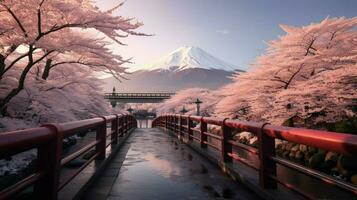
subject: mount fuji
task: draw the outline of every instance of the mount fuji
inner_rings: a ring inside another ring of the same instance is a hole
[[[187,46],[181,47],[152,63],[131,68],[132,73],[125,76],[129,79],[121,83],[112,78],[104,79],[105,83],[105,91],[110,92],[113,86],[120,92],[147,92],[170,91],[175,91],[188,88],[196,87],[214,89],[218,88],[226,84],[231,82],[230,76],[234,73],[244,72],[233,65],[227,63],[215,57],[198,47]]]

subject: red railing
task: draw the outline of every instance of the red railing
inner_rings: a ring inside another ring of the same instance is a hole
[[[121,137],[128,133],[131,129],[136,127],[136,121],[134,117],[130,115],[112,115],[108,116],[100,117],[90,119],[65,123],[51,124],[46,124],[41,127],[16,131],[0,133],[0,157],[9,156],[35,148],[37,148],[37,170],[32,174],[1,191],[0,192],[0,199],[9,199],[23,190],[30,186],[34,185],[34,193],[35,199],[40,199],[53,200],[57,199],[57,193],[82,171],[86,167],[94,160],[102,160],[106,159],[106,148],[112,144],[118,144],[118,137]],[[62,151],[63,139],[74,135],[81,131],[95,128],[96,132],[96,139],[92,142],[88,144],[67,156],[63,157]],[[60,183],[60,171],[61,167],[73,160],[86,153],[94,147],[96,152],[80,167],[75,171],[65,180]],[[111,131],[107,134],[107,124],[111,123]],[[110,137],[110,142],[106,144],[107,137]]]
[[[357,135],[346,134],[331,132],[279,126],[272,125],[265,123],[248,122],[235,120],[196,116],[178,115],[166,115],[160,116],[153,121],[153,127],[161,127],[174,132],[181,136],[186,137],[189,141],[198,142],[203,149],[210,147],[220,153],[220,159],[223,164],[230,163],[234,160],[243,164],[259,172],[259,185],[265,189],[277,189],[278,183],[308,198],[315,198],[300,189],[284,181],[277,176],[277,164],[284,166],[328,184],[336,186],[357,195],[357,189],[356,185],[340,180],[328,175],[280,157],[276,156],[275,151],[275,139],[279,139],[299,144],[303,144],[330,151],[355,156],[357,155]],[[258,148],[243,144],[232,139],[233,136],[232,131],[246,131],[255,134],[258,138]],[[259,160],[259,165],[253,164],[233,151],[233,147],[246,151],[258,156]],[[213,125],[220,126],[221,133],[217,135],[209,132],[206,125]],[[193,128],[193,122],[199,123],[199,128]],[[218,141],[220,144],[209,142],[208,138]],[[194,136],[193,132],[196,132],[200,137]]]

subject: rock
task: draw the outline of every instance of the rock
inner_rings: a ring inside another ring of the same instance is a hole
[[[295,152],[297,152],[299,149],[299,145],[297,145],[293,146],[290,150],[290,151]]]
[[[285,158],[289,158],[289,156],[290,152],[288,151],[284,151],[283,154],[284,159]]]
[[[304,159],[306,163],[308,163],[310,158],[311,158],[312,154],[308,152],[307,151],[304,155]]]
[[[351,176],[350,180],[353,184],[357,184],[357,174],[355,174]]]
[[[292,152],[292,150],[289,154],[289,158],[292,160],[295,159],[295,152]]]
[[[317,152],[317,148],[310,146],[308,146],[308,152],[312,154],[316,153]]]
[[[293,148],[294,144],[292,143],[287,143],[285,147],[285,149],[289,151]]]
[[[284,143],[282,143],[278,145],[282,151],[286,150],[286,144]]]
[[[299,152],[298,150],[295,154],[295,161],[302,165],[306,164],[305,163],[304,157],[304,153],[299,150]]]
[[[338,158],[338,153],[329,151],[329,152],[326,153],[325,158],[325,162],[330,161],[330,160],[336,162],[337,162]]]
[[[254,137],[249,140],[249,145],[254,146],[252,147],[257,147],[258,143],[258,138],[256,137]]]
[[[276,150],[281,150],[283,145],[284,144],[277,144],[276,146]]]
[[[308,148],[307,145],[300,144],[299,146],[299,150],[304,153],[307,152]]]
[[[313,169],[319,169],[321,165],[324,161],[324,154],[318,153],[316,153],[312,155],[310,159],[309,158],[308,166]]]
[[[302,160],[304,157],[304,153],[301,151],[297,151],[295,154],[295,159],[300,160]]]
[[[339,169],[344,169],[349,171],[353,171],[353,172],[357,171],[357,157],[344,155],[340,155],[339,159],[338,157],[338,162],[337,167],[338,165]]]

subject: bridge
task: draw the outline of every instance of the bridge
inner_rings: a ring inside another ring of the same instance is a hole
[[[271,125],[266,123],[247,122],[220,118],[180,115],[165,115],[157,117],[153,122],[153,128],[141,129],[137,128],[137,122],[132,115],[111,115],[84,120],[54,124],[46,124],[41,127],[3,133],[0,134],[0,157],[3,158],[33,149],[37,149],[37,163],[35,169],[27,172],[26,176],[20,178],[0,191],[0,199],[43,199],[47,200],[64,199],[205,199],[357,199],[356,185],[302,165],[277,155],[275,144],[277,139],[310,146],[351,156],[357,155],[357,136],[348,134]],[[243,131],[249,132],[258,136],[258,146],[254,147],[235,140],[235,134]],[[63,139],[86,131],[88,135],[69,150],[63,150]]]
[[[151,93],[119,93],[114,92],[110,93],[105,93],[103,98],[107,99],[115,106],[116,103],[158,103],[164,100],[169,98],[176,93],[165,92]]]

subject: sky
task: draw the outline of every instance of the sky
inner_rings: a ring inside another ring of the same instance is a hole
[[[113,51],[122,55],[126,58],[133,57],[134,65],[142,65],[150,63],[182,46],[196,46],[225,61],[236,66],[240,69],[247,70],[256,57],[264,53],[267,46],[266,42],[277,38],[285,33],[280,29],[279,24],[284,24],[296,26],[302,26],[318,22],[328,17],[357,17],[357,0],[241,0],[126,0],[123,6],[114,14],[129,17],[134,17],[145,25],[137,31],[155,35],[149,37],[131,36],[122,40],[127,46],[113,45]],[[102,9],[109,9],[121,1],[115,0],[97,0],[97,5]]]

